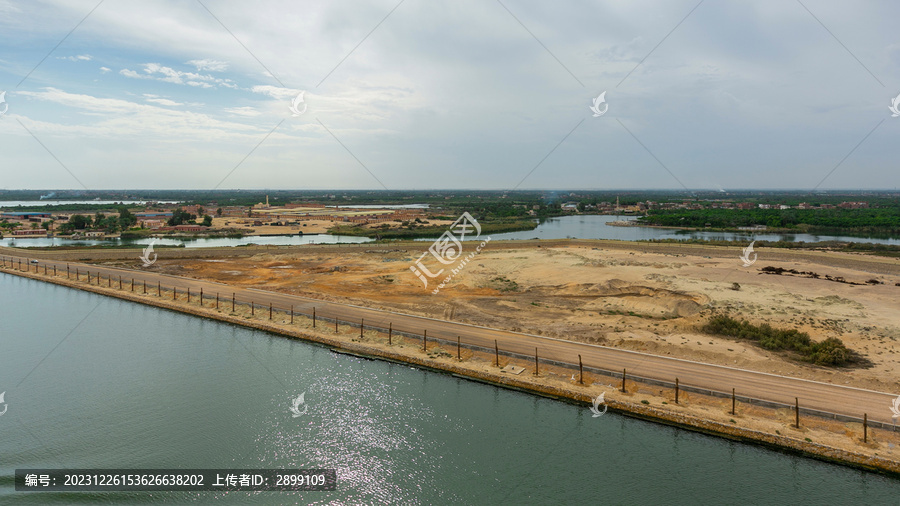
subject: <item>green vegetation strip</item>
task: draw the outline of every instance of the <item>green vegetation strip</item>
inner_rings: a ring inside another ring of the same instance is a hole
[[[762,348],[775,351],[789,351],[797,353],[801,359],[818,365],[829,366],[839,366],[848,364],[854,361],[854,354],[845,346],[841,340],[833,337],[819,342],[812,341],[808,334],[794,329],[776,329],[768,324],[754,325],[746,321],[740,321],[725,315],[713,316],[702,328],[702,331],[710,334],[727,336],[754,341]]]

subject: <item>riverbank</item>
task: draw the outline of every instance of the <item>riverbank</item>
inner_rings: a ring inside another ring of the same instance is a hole
[[[276,312],[270,321],[268,312],[259,308],[254,312],[245,306],[229,312],[225,300],[217,310],[208,294],[206,300],[199,304],[196,295],[189,304],[185,293],[178,294],[173,302],[170,291],[162,297],[155,294],[155,287],[146,295],[118,289],[113,281],[107,286],[88,285],[85,281],[66,280],[65,275],[56,276],[28,273],[5,268],[4,272],[207,318],[258,329],[327,346],[337,350],[373,358],[395,361],[509,388],[518,389],[586,406],[603,392],[608,409],[627,415],[715,435],[799,453],[820,459],[893,475],[900,475],[899,433],[869,427],[866,442],[862,442],[862,425],[818,418],[802,414],[800,428],[792,427],[794,418],[790,410],[766,407],[738,402],[735,413],[731,414],[731,400],[682,390],[678,405],[674,404],[674,393],[668,388],[626,380],[625,393],[619,390],[621,379],[593,372],[584,373],[584,386],[577,381],[578,371],[540,363],[536,376],[533,362],[521,357],[499,356],[499,362],[491,351],[463,348],[457,351],[453,343],[428,342],[424,351],[421,338],[394,335],[390,337],[383,332],[372,330],[360,330],[359,325],[340,324],[336,333],[332,323],[319,320],[317,328],[309,317]]]

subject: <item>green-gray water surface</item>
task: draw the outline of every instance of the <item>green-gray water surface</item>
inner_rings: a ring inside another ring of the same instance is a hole
[[[401,365],[334,354],[325,348],[269,334],[0,273],[0,384],[8,409],[0,418],[0,504],[154,503],[287,504],[898,504],[900,480],[612,414],[593,419],[589,409]],[[339,488],[332,492],[186,493],[16,493],[12,487],[15,468],[337,468]],[[294,419],[288,410],[292,399],[304,391],[308,412]]]

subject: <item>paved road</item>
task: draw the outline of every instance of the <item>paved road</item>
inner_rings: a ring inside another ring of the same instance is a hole
[[[409,315],[249,288],[239,288],[219,283],[157,273],[150,270],[137,270],[41,259],[39,264],[31,264],[27,258],[3,255],[0,259],[3,270],[26,268],[43,274],[45,265],[51,274],[55,265],[59,273],[65,273],[67,265],[73,280],[77,271],[80,279],[85,280],[88,271],[95,281],[97,274],[101,275],[101,285],[106,286],[111,276],[115,287],[122,278],[124,289],[129,290],[133,278],[136,292],[141,292],[146,281],[149,293],[156,294],[156,287],[161,284],[165,294],[174,286],[181,292],[189,289],[195,295],[202,289],[206,296],[220,295],[224,304],[229,303],[233,293],[238,301],[251,301],[267,308],[270,303],[277,309],[288,310],[292,305],[295,312],[309,314],[315,309],[318,317],[357,323],[364,320],[366,328],[372,326],[420,336],[426,331],[429,340],[440,339],[455,344],[458,335],[463,344],[492,350],[496,342],[500,350],[532,358],[537,347],[539,358],[577,366],[579,353],[585,366],[610,371],[627,370],[627,374],[672,383],[677,377],[683,386],[730,393],[732,388],[737,389],[737,395],[790,405],[798,398],[801,408],[810,409],[860,418],[866,412],[870,420],[891,423],[891,402],[898,395],[818,382],[599,346]]]

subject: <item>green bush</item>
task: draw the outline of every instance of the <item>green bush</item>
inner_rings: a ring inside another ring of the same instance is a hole
[[[830,366],[843,365],[851,361],[851,353],[841,340],[833,337],[820,342],[812,341],[808,334],[794,329],[776,329],[768,324],[754,325],[746,321],[740,321],[725,315],[713,316],[702,328],[702,331],[711,334],[722,335],[754,341],[764,349],[776,351],[786,350],[798,353],[803,359],[816,364]]]

